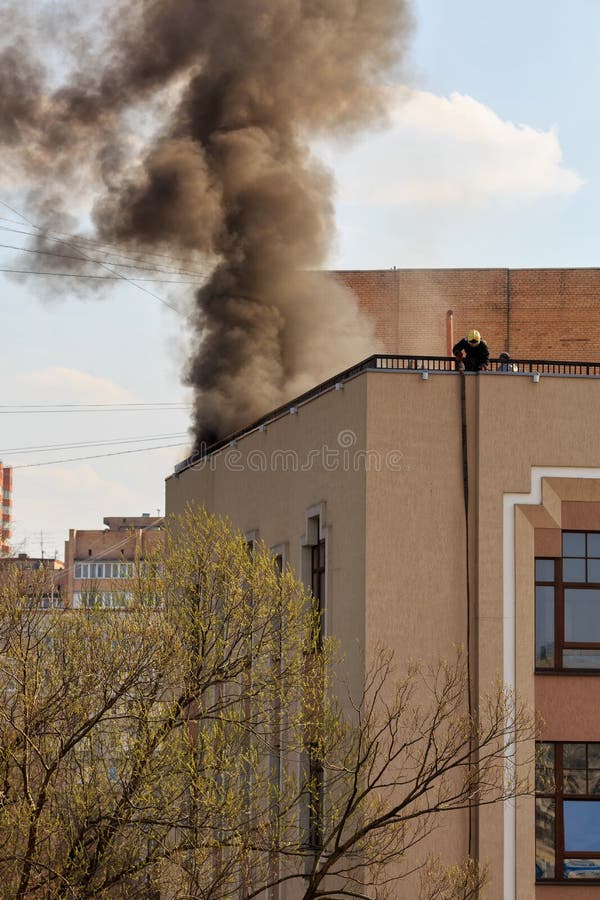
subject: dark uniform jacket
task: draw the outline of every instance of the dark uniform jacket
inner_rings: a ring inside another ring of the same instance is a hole
[[[463,361],[467,371],[477,371],[488,365],[489,359],[489,350],[487,344],[482,340],[476,345],[471,345],[465,337],[453,346],[453,354],[456,355],[463,351],[466,355]]]

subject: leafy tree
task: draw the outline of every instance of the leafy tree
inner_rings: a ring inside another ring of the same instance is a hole
[[[390,653],[379,653],[360,698],[333,698],[328,679],[336,658],[331,642],[317,640],[316,613],[305,590],[290,571],[281,572],[265,547],[250,547],[224,522],[201,511],[190,511],[167,532],[164,552],[137,565],[132,600],[125,609],[44,610],[48,575],[7,570],[0,583],[0,881],[5,898],[185,898],[198,900],[266,897],[292,884],[295,897],[382,897],[390,877],[399,878],[419,865],[418,844],[435,828],[441,814],[503,799],[525,789],[521,781],[506,778],[505,754],[509,742],[531,739],[531,721],[500,687],[478,719],[465,710],[465,668],[461,657],[428,670],[414,664],[399,678]],[[470,897],[483,874],[470,860],[465,867],[441,871],[429,880],[431,898]]]

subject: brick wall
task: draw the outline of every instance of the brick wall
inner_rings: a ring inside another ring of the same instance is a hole
[[[378,271],[341,271],[334,273],[336,278],[356,293],[361,305],[376,322],[376,334],[388,352],[446,355],[446,316],[449,309],[453,310],[455,341],[472,328],[477,328],[489,344],[493,357],[505,349],[515,358],[542,358],[584,360],[600,360],[600,269],[458,269],[422,270],[395,269]]]

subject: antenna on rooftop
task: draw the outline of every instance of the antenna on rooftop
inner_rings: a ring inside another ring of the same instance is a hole
[[[40,538],[41,556],[42,561],[44,558],[44,547],[43,532],[41,529],[40,534]]]

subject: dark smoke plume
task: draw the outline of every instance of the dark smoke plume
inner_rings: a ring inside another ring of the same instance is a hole
[[[197,337],[185,380],[196,388],[195,442],[226,434],[375,349],[373,336],[352,295],[314,270],[324,266],[334,233],[332,175],[310,154],[309,139],[347,134],[381,120],[385,110],[383,79],[397,62],[410,28],[407,0],[138,0],[109,7],[101,50],[78,35],[79,64],[64,84],[49,91],[48,75],[25,44],[31,35],[19,33],[19,46],[7,46],[0,57],[0,119],[3,143],[19,150],[19,165],[38,177],[31,198],[35,211],[59,210],[64,188],[97,182],[93,218],[100,238],[135,248],[157,247],[191,259],[199,254],[215,262],[211,277],[198,293],[192,324]],[[156,113],[159,128],[148,129],[148,112]],[[131,121],[141,123],[138,136]]]

